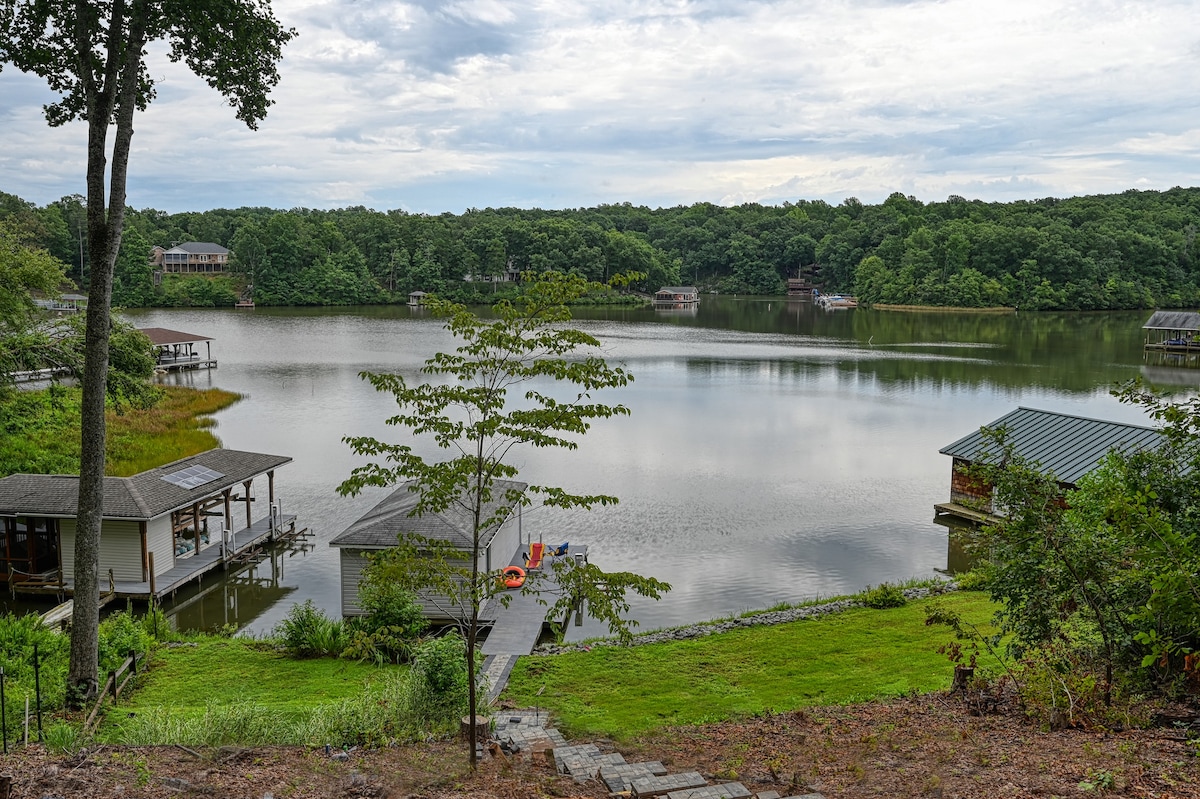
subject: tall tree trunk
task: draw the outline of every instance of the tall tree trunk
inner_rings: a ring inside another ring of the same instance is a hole
[[[87,206],[88,241],[92,267],[85,332],[85,356],[81,413],[81,455],[75,545],[74,588],[70,660],[67,682],[67,703],[78,708],[95,697],[98,687],[99,560],[104,503],[104,482],[106,439],[105,405],[109,362],[110,317],[113,276],[121,240],[125,210],[127,172],[142,51],[145,43],[144,19],[135,15],[129,33],[129,45],[122,61],[111,46],[102,90],[90,94],[96,101],[89,104],[88,125]],[[107,200],[105,189],[108,130],[116,110],[116,128]],[[111,26],[114,38],[124,23],[125,4],[119,1],[113,7]],[[143,0],[134,0],[137,7],[144,5]]]

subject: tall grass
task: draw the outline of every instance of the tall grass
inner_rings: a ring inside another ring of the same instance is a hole
[[[165,387],[163,396],[154,407],[145,410],[126,408],[119,413],[111,409],[107,415],[106,473],[113,476],[128,476],[220,445],[211,429],[213,422],[209,415],[236,402],[240,395],[218,389],[197,390],[183,387]],[[37,392],[16,391],[0,393],[0,475],[23,473],[77,474],[80,454],[79,411],[81,396],[80,389],[55,385]]]
[[[104,733],[105,740],[126,745],[153,745],[178,744],[197,747],[230,745],[379,746],[395,741],[415,741],[448,734],[454,730],[457,716],[431,720],[421,705],[426,694],[408,672],[394,672],[370,685],[359,695],[307,708],[283,708],[248,702],[225,703],[210,701],[200,715],[180,715],[167,705],[146,709],[116,721]]]

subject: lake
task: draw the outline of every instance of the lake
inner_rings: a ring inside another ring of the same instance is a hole
[[[620,504],[587,512],[524,511],[524,530],[552,545],[568,540],[589,545],[592,562],[607,570],[632,570],[668,581],[674,588],[661,602],[635,602],[631,614],[648,630],[789,602],[858,591],[868,585],[933,575],[955,565],[946,527],[933,523],[933,504],[949,499],[950,459],[937,450],[1019,405],[1142,424],[1144,417],[1109,396],[1111,385],[1138,376],[1187,393],[1200,384],[1200,371],[1144,363],[1140,329],[1149,312],[973,314],[843,310],[828,312],[796,300],[707,296],[695,311],[603,308],[578,310],[577,325],[602,340],[606,357],[634,373],[634,383],[596,398],[629,406],[633,415],[598,422],[574,452],[537,450],[515,453],[521,479],[581,492],[617,495]],[[358,377],[361,371],[397,371],[413,382],[425,358],[455,345],[439,321],[406,306],[346,309],[156,310],[126,314],[138,326],[157,326],[210,336],[220,368],[168,377],[184,384],[238,391],[246,398],[216,416],[216,433],[226,447],[292,456],[275,481],[284,509],[315,533],[305,550],[279,556],[224,584],[209,584],[178,611],[179,626],[212,628],[231,623],[252,634],[267,633],[296,602],[309,599],[332,615],[339,615],[338,554],[327,542],[385,495],[377,489],[355,498],[340,498],[334,490],[359,462],[341,441],[344,435],[369,435],[398,441],[400,433],[382,423],[395,406]],[[569,634],[574,638],[603,632],[587,623]],[[413,442],[419,452],[434,454],[429,444]]]

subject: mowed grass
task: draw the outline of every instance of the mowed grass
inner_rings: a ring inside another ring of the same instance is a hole
[[[887,610],[857,609],[812,620],[740,630],[693,640],[627,648],[600,647],[588,652],[519,659],[504,695],[521,707],[538,705],[554,712],[559,726],[572,735],[602,735],[621,739],[667,725],[702,723],[765,712],[783,712],[807,705],[839,704],[948,688],[954,665],[936,649],[954,638],[948,626],[925,626],[925,609],[930,599]],[[983,592],[956,592],[936,599],[960,614],[963,619],[986,629],[996,607]]]
[[[224,705],[251,704],[286,713],[308,711],[320,705],[357,697],[373,682],[390,673],[403,672],[405,667],[380,667],[348,660],[327,658],[296,659],[261,642],[233,638],[227,639],[205,638],[191,644],[162,647],[155,652],[149,673],[128,701],[121,704],[121,713],[136,713],[156,709],[183,716],[202,716],[209,704]]]

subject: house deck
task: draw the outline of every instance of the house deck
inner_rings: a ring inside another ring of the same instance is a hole
[[[231,564],[243,561],[265,543],[289,539],[299,535],[295,529],[296,515],[284,515],[277,518],[273,528],[270,517],[265,517],[232,534],[230,546],[224,551],[219,541],[215,541],[194,554],[181,560],[176,566],[156,577],[153,581],[116,581],[111,584],[115,598],[148,601],[152,598],[158,601],[189,583],[218,568],[226,568]],[[28,593],[48,593],[73,594],[73,577],[60,583],[45,583],[37,585],[18,583],[13,586],[15,590]],[[102,590],[110,588],[109,582],[102,576],[101,583]]]

